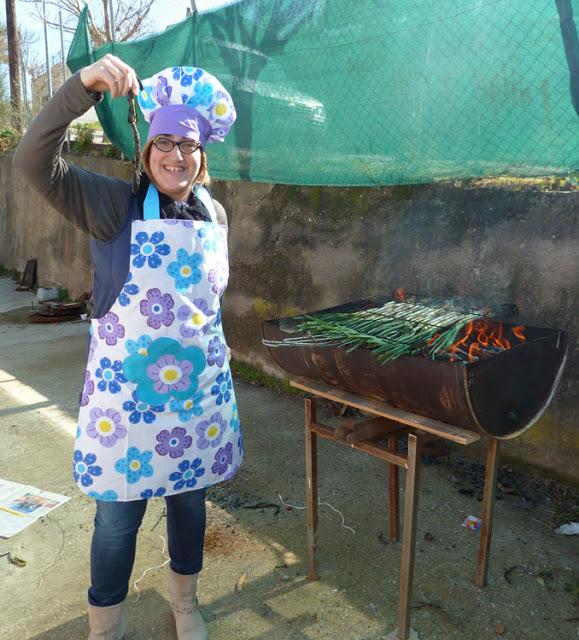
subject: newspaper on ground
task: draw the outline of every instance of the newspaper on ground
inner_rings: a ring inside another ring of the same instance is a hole
[[[66,496],[41,490],[34,487],[6,480],[0,478],[0,538],[10,538],[70,499]]]

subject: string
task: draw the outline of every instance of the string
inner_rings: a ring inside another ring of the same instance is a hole
[[[160,569],[166,565],[170,562],[170,558],[168,558],[162,564],[152,567],[147,568],[137,580],[133,584],[133,588],[137,593],[137,597],[135,603],[139,601],[140,595],[140,591],[137,585],[150,571],[156,570]],[[165,558],[166,542],[165,538],[161,535],[160,537],[163,543],[163,546],[161,552],[161,556]]]
[[[345,524],[345,519],[342,513],[337,509],[330,504],[325,502],[318,502],[318,506],[327,506],[336,513],[340,515],[341,519],[341,526],[355,534],[355,530],[351,527]],[[280,493],[278,496],[281,503],[285,506],[300,510],[306,510],[308,507],[290,504],[284,501]]]

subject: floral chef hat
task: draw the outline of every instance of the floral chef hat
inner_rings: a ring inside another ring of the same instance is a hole
[[[216,78],[202,69],[193,67],[170,67],[143,81],[143,89],[137,98],[146,121],[150,123],[148,135],[149,140],[160,134],[175,135],[197,140],[204,146],[208,142],[223,141],[236,117],[236,112],[230,94]]]

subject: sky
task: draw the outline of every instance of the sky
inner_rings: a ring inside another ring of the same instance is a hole
[[[157,30],[162,31],[168,26],[184,19],[187,13],[187,8],[192,6],[190,0],[155,0],[149,15]],[[16,19],[18,24],[36,35],[36,41],[32,48],[33,55],[40,63],[45,64],[45,51],[43,27],[42,23],[31,16],[31,4],[16,0]],[[48,28],[48,35],[49,55],[60,59],[60,34],[57,28]],[[225,5],[232,4],[232,0],[195,0],[196,7],[199,12],[205,12],[213,10]],[[64,32],[64,39],[65,57],[74,34]],[[58,22],[58,12],[47,7],[47,16],[52,15],[53,21]],[[5,21],[5,2],[0,2],[0,20]]]

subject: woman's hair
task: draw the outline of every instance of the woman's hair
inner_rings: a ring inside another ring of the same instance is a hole
[[[201,155],[201,159],[199,172],[194,181],[194,183],[198,183],[204,186],[208,186],[210,183],[210,177],[207,168],[207,159],[205,150],[200,147]],[[149,159],[150,161],[150,156],[153,139],[150,139],[144,146],[141,157],[143,166],[146,173],[151,180],[153,180],[151,173]]]

